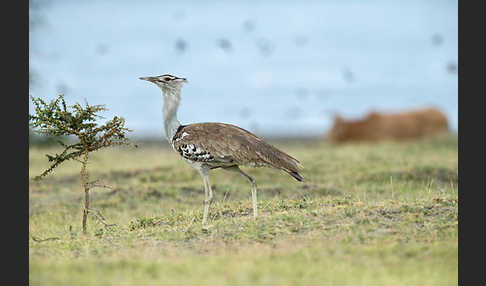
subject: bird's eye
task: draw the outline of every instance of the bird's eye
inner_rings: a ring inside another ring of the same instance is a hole
[[[164,81],[168,82],[169,80],[170,82],[170,78],[164,78]]]

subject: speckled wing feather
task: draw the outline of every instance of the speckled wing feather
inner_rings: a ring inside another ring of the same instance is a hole
[[[255,166],[268,166],[284,170],[298,180],[303,180],[298,172],[302,167],[299,161],[274,147],[248,131],[234,125],[221,123],[208,123],[199,123],[182,126],[175,135],[172,140],[172,144],[175,150],[183,157],[190,160],[200,162],[204,162],[214,167],[221,167],[234,165]]]

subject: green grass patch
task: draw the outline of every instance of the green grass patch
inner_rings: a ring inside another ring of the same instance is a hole
[[[457,156],[457,137],[450,135],[403,143],[355,144],[336,146],[315,140],[301,143],[276,141],[275,145],[300,160],[305,167],[303,174],[307,181],[299,183],[283,172],[270,169],[244,169],[257,179],[259,219],[253,220],[249,183],[242,177],[219,170],[212,171],[210,179],[215,194],[207,230],[201,227],[204,193],[200,176],[161,141],[160,146],[139,144],[138,149],[118,148],[94,154],[89,168],[91,179],[99,178],[113,189],[92,189],[91,206],[106,218],[105,223],[93,214],[88,220],[88,235],[82,235],[81,224],[83,195],[77,162],[69,162],[42,181],[31,181],[29,185],[29,230],[31,237],[29,241],[30,285],[261,285],[457,285],[458,195]],[[48,164],[43,154],[57,151],[54,147],[45,148],[33,147],[29,153],[29,173],[32,178]]]

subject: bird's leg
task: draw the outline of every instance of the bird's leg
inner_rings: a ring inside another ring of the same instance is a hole
[[[252,197],[253,213],[255,219],[256,219],[258,215],[257,202],[257,189],[256,184],[252,178],[251,182],[252,186],[252,190],[251,188],[252,193]]]
[[[203,178],[204,184],[205,194],[204,207],[204,211],[202,224],[204,225],[206,224],[209,211],[209,207],[212,200],[213,196],[212,190],[209,181],[209,176],[208,172],[202,172],[201,174]]]
[[[251,184],[252,202],[253,210],[253,214],[254,218],[257,218],[258,214],[257,203],[257,187],[254,178],[244,172],[237,166],[231,166],[223,169],[225,170],[238,173],[243,176],[247,178],[250,182]]]

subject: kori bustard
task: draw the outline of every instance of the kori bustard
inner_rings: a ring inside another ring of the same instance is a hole
[[[203,220],[203,226],[207,223],[209,208],[213,195],[209,179],[209,171],[218,168],[237,173],[247,178],[251,184],[253,215],[255,219],[258,215],[257,204],[257,187],[254,178],[242,171],[238,166],[259,167],[270,167],[283,170],[300,182],[303,178],[298,171],[303,168],[299,161],[274,147],[248,131],[230,124],[209,122],[181,125],[177,118],[177,112],[179,105],[182,85],[187,82],[185,78],[181,78],[168,74],[150,77],[140,77],[140,79],[154,83],[162,90],[163,98],[163,122],[166,136],[173,149],[187,162],[201,174],[204,184],[205,194]]]

